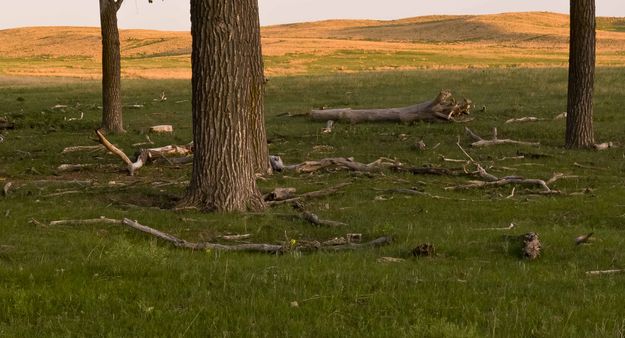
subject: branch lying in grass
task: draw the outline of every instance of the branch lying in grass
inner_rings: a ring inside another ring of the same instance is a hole
[[[508,139],[499,139],[497,133],[497,128],[493,128],[493,138],[490,140],[486,140],[481,137],[475,133],[467,127],[465,127],[465,131],[474,141],[470,146],[477,147],[483,147],[495,145],[508,144],[522,145],[533,146],[540,146],[540,142],[529,142],[519,141]]]
[[[599,151],[606,150],[608,149],[618,147],[612,142],[605,142],[607,143],[595,144],[593,147],[594,149]]]
[[[185,146],[170,145],[157,148],[142,149],[137,157],[137,161],[132,162],[125,153],[107,140],[100,130],[96,130],[96,133],[101,143],[111,152],[121,158],[123,162],[127,165],[127,168],[131,176],[138,170],[144,166],[149,161],[158,158],[165,158],[170,155],[177,156],[186,156],[193,153],[193,144],[191,143]]]
[[[352,183],[343,183],[326,189],[304,193],[298,196],[282,200],[272,201],[268,201],[267,204],[271,206],[283,204],[310,198],[322,197],[330,195],[338,192],[342,188]]]
[[[141,224],[135,221],[125,218],[121,223],[135,229],[172,243],[175,247],[196,250],[204,250],[209,249],[223,251],[240,251],[249,252],[272,253],[278,254],[293,251],[333,251],[348,250],[386,245],[392,242],[389,237],[381,237],[372,241],[360,244],[356,243],[349,243],[341,245],[325,245],[316,241],[312,242],[303,241],[299,243],[293,240],[288,243],[278,244],[266,244],[262,243],[258,244],[244,244],[228,245],[204,242],[189,242],[166,233]]]
[[[531,117],[522,117],[520,118],[515,118],[509,119],[505,121],[505,124],[514,123],[531,122],[535,122],[547,120],[543,118]]]
[[[603,270],[587,271],[586,274],[589,275],[603,275],[610,274],[625,273],[625,269],[612,269],[610,270]]]
[[[452,96],[451,92],[447,91],[441,91],[435,99],[414,105],[400,108],[368,109],[356,109],[346,108],[338,109],[316,110],[311,111],[310,115],[313,120],[326,121],[330,120],[337,121],[346,121],[353,124],[364,122],[389,121],[398,122],[413,122],[417,121],[438,122],[455,122],[458,116],[468,115],[472,104],[470,100],[464,99],[462,103],[458,103]]]
[[[292,205],[294,209],[300,213],[301,218],[310,223],[314,225],[321,226],[337,227],[346,225],[348,224],[340,222],[329,220],[325,220],[321,219],[315,214],[306,210],[303,204],[299,201],[295,201]]]
[[[67,147],[63,149],[62,154],[75,152],[86,151],[92,152],[93,151],[99,151],[107,149],[103,146],[104,145],[99,144],[101,145],[87,146],[75,146]]]
[[[298,164],[290,165],[284,165],[282,159],[278,156],[270,156],[270,161],[273,170],[279,172],[287,170],[292,170],[298,173],[311,173],[322,170],[338,170],[342,169],[360,172],[378,172],[388,167],[402,165],[398,161],[386,158],[380,158],[370,163],[366,164],[354,161],[354,158],[326,158],[315,161],[306,161]]]
[[[60,225],[81,225],[104,224],[122,224],[122,220],[114,219],[107,218],[103,216],[99,218],[94,219],[74,220],[62,220],[52,221],[48,224],[51,226]]]

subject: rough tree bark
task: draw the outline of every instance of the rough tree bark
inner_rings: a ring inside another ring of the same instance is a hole
[[[570,0],[570,48],[568,94],[567,107],[567,120],[565,146],[569,148],[591,148],[594,144],[593,119],[593,93],[595,66],[596,36],[595,0]]]
[[[265,138],[264,122],[262,116],[262,100],[264,81],[262,59],[260,52],[260,28],[258,16],[258,4],[256,0],[242,0],[235,2],[223,0],[191,0],[192,62],[192,105],[194,157],[191,181],[186,195],[181,202],[182,205],[199,207],[203,209],[226,212],[264,209],[265,205],[255,182],[256,169],[260,167],[258,154],[263,152],[265,167],[269,167]]]
[[[103,103],[102,122],[101,127],[109,132],[118,133],[124,132],[122,117],[121,78],[121,64],[119,32],[117,22],[117,13],[122,4],[123,0],[100,0],[100,10],[102,45],[102,95]]]

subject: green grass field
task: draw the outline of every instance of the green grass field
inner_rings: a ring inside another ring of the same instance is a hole
[[[517,175],[548,180],[555,171],[579,177],[553,183],[564,195],[541,196],[520,186],[510,199],[511,187],[451,192],[443,188],[466,182],[466,178],[426,176],[387,172],[367,176],[343,171],[303,175],[278,173],[258,183],[265,192],[277,187],[296,187],[299,193],[350,182],[342,193],[306,202],[307,207],[321,217],[349,223],[344,228],[318,228],[299,220],[288,206],[274,207],[261,214],[210,214],[170,209],[184,192],[190,172],[190,166],[149,165],[132,178],[120,170],[120,159],[102,152],[60,154],[65,146],[96,144],[93,130],[99,125],[99,82],[42,80],[0,81],[0,113],[16,123],[16,130],[1,131],[5,141],[0,144],[0,186],[13,181],[13,188],[0,202],[0,337],[87,336],[134,337],[156,336],[379,337],[623,337],[625,333],[625,274],[587,276],[585,271],[625,268],[625,184],[625,154],[622,147],[601,152],[564,150],[564,121],[551,119],[566,109],[566,69],[486,69],[482,70],[394,72],[271,78],[267,86],[266,107],[270,151],[290,163],[326,157],[349,156],[366,163],[383,156],[397,158],[407,165],[456,167],[460,164],[443,162],[439,156],[460,159],[464,156],[455,144],[459,135],[464,148],[497,176]],[[431,99],[442,87],[473,100],[477,108],[469,127],[487,137],[492,127],[498,127],[500,137],[543,143],[540,147],[502,146],[472,150],[460,124],[338,124],[331,134],[320,133],[324,125],[302,117],[287,117],[280,113],[302,113],[318,107],[379,107],[400,106]],[[286,239],[323,240],[355,232],[369,239],[384,235],[394,236],[392,246],[341,253],[287,254],[282,256],[185,251],[120,225],[48,225],[52,220],[103,217],[133,219],[191,241],[218,241],[219,234],[251,233],[253,242],[277,243]],[[144,141],[148,126],[165,123],[175,125],[174,135],[149,135],[156,145],[185,144],[191,139],[190,82],[129,80],[124,82],[124,104],[145,104],[144,109],[125,109],[126,134],[109,138],[131,155],[137,148],[131,144]],[[624,68],[598,69],[595,106],[597,140],[625,144],[622,108],[625,104]],[[532,231],[539,233],[545,251],[532,263],[519,258],[519,244],[510,237]],[[437,247],[436,257],[410,258],[410,249],[427,241]],[[102,164],[78,173],[55,174],[55,167],[64,163]],[[386,189],[417,187],[445,199],[387,193]],[[503,124],[508,118],[531,116],[548,119],[537,123]],[[575,236],[593,231],[595,240],[589,245],[574,246]],[[378,263],[377,259],[384,256],[407,258],[400,263]],[[420,138],[430,147],[423,152],[412,147]],[[504,227],[516,223],[513,230],[480,230]],[[153,101],[165,90],[168,101]],[[525,160],[500,159],[525,154]],[[69,108],[52,109],[58,103]]]

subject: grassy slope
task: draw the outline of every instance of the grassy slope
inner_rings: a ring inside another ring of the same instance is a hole
[[[262,31],[267,75],[320,74],[398,69],[516,67],[566,67],[568,54],[568,16],[554,13],[508,13],[499,15],[421,17],[390,21],[338,20],[266,27]],[[74,27],[26,28],[0,31],[0,74],[70,76],[93,78],[99,77],[100,61],[99,29]],[[190,37],[189,33],[136,30],[121,31],[121,44],[123,59],[123,76],[130,78],[190,78]],[[602,66],[624,66],[625,35],[622,18],[599,18],[598,47],[598,64]]]
[[[310,175],[276,175],[260,183],[264,191],[282,185],[309,191],[341,182],[353,182],[343,194],[307,203],[320,216],[350,223],[345,229],[320,229],[276,214],[291,212],[287,206],[270,210],[264,215],[219,215],[161,209],[183,193],[190,167],[150,166],[132,178],[107,167],[72,174],[52,175],[59,163],[97,163],[118,165],[118,159],[101,153],[58,154],[66,145],[93,144],[91,131],[99,122],[99,88],[97,82],[11,81],[1,84],[0,113],[17,121],[18,130],[2,132],[6,140],[0,146],[0,185],[12,180],[19,187],[0,202],[0,336],[160,336],[177,334],[191,336],[507,336],[620,336],[625,328],[623,275],[586,277],[585,270],[625,267],[623,228],[624,165],[622,148],[603,152],[567,151],[561,148],[564,126],[562,120],[505,126],[502,122],[511,117],[532,116],[549,118],[564,110],[566,85],[565,70],[515,70],[420,71],[271,79],[267,91],[268,127],[272,154],[281,154],[288,163],[328,156],[352,156],[364,162],[388,155],[414,165],[443,165],[438,154],[461,159],[462,155],[454,144],[464,125],[338,124],[332,134],[321,134],[322,124],[299,118],[278,117],[281,112],[304,112],[319,106],[399,106],[435,96],[435,88],[449,88],[487,107],[469,126],[484,134],[497,125],[502,136],[524,140],[541,140],[541,148],[501,147],[470,151],[477,160],[494,165],[493,174],[548,178],[554,171],[581,176],[554,184],[567,193],[592,188],[594,193],[567,197],[536,197],[517,191],[517,197],[505,200],[510,188],[459,192],[443,191],[443,187],[465,181],[461,179],[388,173],[371,177],[340,172]],[[286,236],[296,239],[324,239],[350,232],[361,232],[368,238],[390,233],[397,241],[389,247],[352,253],[273,256],[181,251],[120,226],[44,226],[35,224],[63,218],[87,218],[100,216],[132,218],[190,240],[209,240],[222,233],[252,233],[255,241],[280,241]],[[151,137],[158,145],[187,142],[190,138],[189,101],[188,81],[125,81],[125,103],[146,103],[146,109],[125,111],[129,134],[111,138],[130,154],[148,126],[158,123],[174,123],[175,135]],[[625,143],[620,107],[624,106],[623,69],[600,69],[597,78],[596,123],[599,139]],[[529,231],[539,231],[545,247],[545,256],[532,264],[519,260],[515,243],[503,239],[504,234],[519,234]],[[421,242],[434,242],[440,254],[435,258],[412,259],[396,264],[376,263],[379,256],[401,256]],[[385,194],[375,189],[402,188],[422,185],[427,192],[453,198],[446,200]],[[574,236],[595,230],[596,240],[591,246],[574,247]],[[93,186],[33,182],[37,180],[93,179]],[[493,161],[520,152],[550,155],[540,159]],[[437,149],[417,152],[410,147],[419,138]],[[475,229],[507,226],[511,221],[518,225],[515,231],[480,231]],[[82,105],[62,111],[50,109],[54,104]],[[64,117],[78,116],[80,110],[86,114],[83,121],[64,121]],[[165,89],[170,100],[163,103],[153,101]],[[81,193],[52,196],[48,195],[74,189]],[[321,153],[317,145],[331,146],[331,153]],[[599,169],[584,169],[574,166],[575,162]]]

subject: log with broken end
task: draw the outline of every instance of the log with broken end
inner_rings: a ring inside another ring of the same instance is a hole
[[[339,157],[333,158],[328,158],[312,161],[305,161],[299,164],[285,165],[279,156],[270,156],[270,161],[273,170],[278,172],[290,170],[300,173],[311,173],[323,170],[330,170],[343,169],[360,172],[378,172],[386,168],[401,165],[398,161],[386,158],[380,158],[368,164],[357,162],[352,158]]]
[[[346,121],[351,123],[374,122],[386,121],[395,122],[404,122],[406,123],[418,121],[437,122],[452,122],[459,116],[468,114],[472,105],[470,100],[464,99],[462,103],[458,103],[452,96],[451,92],[447,91],[441,91],[435,99],[410,106],[398,108],[368,109],[356,109],[346,108],[338,109],[316,110],[311,111],[310,115],[313,120],[324,121]]]

